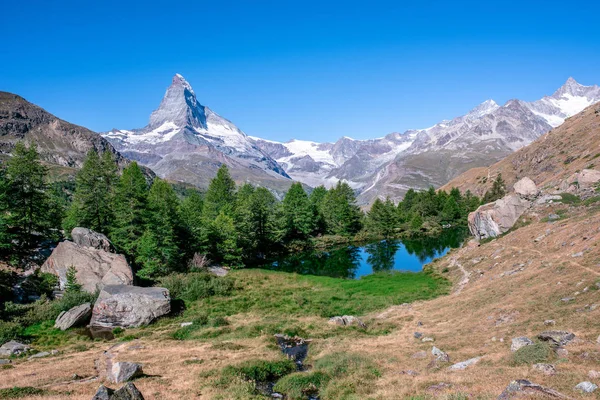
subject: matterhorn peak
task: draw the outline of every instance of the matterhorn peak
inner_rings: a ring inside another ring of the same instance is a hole
[[[166,123],[172,123],[178,127],[182,128],[188,126],[193,128],[206,129],[206,115],[204,107],[198,102],[195,94],[191,86],[182,75],[177,73],[173,77],[171,85],[167,89],[165,94],[158,108],[151,114],[149,126],[152,130],[158,128]]]

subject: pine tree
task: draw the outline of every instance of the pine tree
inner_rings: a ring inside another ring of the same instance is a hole
[[[229,173],[227,166],[224,163],[219,169],[215,178],[210,183],[204,199],[204,215],[207,220],[214,220],[222,210],[226,215],[232,215],[234,206],[236,185]]]
[[[48,216],[49,200],[46,191],[46,184],[47,168],[41,164],[36,144],[32,142],[28,148],[23,142],[18,142],[15,146],[12,156],[7,163],[6,175],[8,180],[9,206],[10,211],[8,220],[8,224],[15,230],[15,236],[20,245],[34,246],[34,233],[44,235],[48,233],[49,229],[55,226],[55,221],[50,221]]]
[[[124,169],[122,174],[116,187],[114,209],[114,224],[110,232],[110,238],[115,246],[129,256],[131,260],[135,260],[137,242],[144,233],[148,215],[147,202],[148,187],[142,171],[136,162],[133,162]]]
[[[181,225],[179,217],[179,201],[173,189],[169,183],[156,177],[147,195],[148,209],[147,228],[137,246],[137,256],[136,261],[141,267],[137,274],[145,279],[154,278],[175,270],[181,258],[179,247],[179,240],[178,229]],[[155,250],[154,254],[149,254],[150,247]]]
[[[82,289],[82,285],[77,282],[77,271],[75,267],[71,265],[71,266],[68,267],[66,274],[66,278],[65,291],[68,293],[76,292],[80,292]]]
[[[292,184],[285,196],[283,202],[282,214],[284,230],[287,237],[291,239],[304,239],[314,232],[316,226],[315,213],[311,203],[301,184],[297,182]]]
[[[315,212],[316,216],[316,233],[322,234],[326,232],[325,220],[324,217],[323,206],[325,197],[328,191],[325,187],[321,185],[313,189],[309,197],[310,200]]]
[[[357,233],[361,227],[362,212],[356,204],[354,192],[348,184],[344,182],[338,181],[336,187],[329,190],[323,200],[323,214],[328,233],[343,235],[349,235]]]
[[[367,216],[367,224],[369,229],[377,234],[382,236],[387,239],[393,235],[398,223],[398,217],[396,209],[394,205],[389,198],[384,202],[377,198],[373,204]]]
[[[252,190],[249,196],[244,193],[249,191],[243,187],[238,191],[238,201],[236,207],[236,226],[239,237],[239,243],[248,255],[255,256],[264,257],[271,249],[272,244],[276,241],[277,231],[276,225],[277,221],[276,214],[277,201],[271,192],[265,188],[260,187]]]
[[[223,209],[215,220],[211,222],[209,238],[211,245],[213,249],[210,255],[213,260],[223,263],[223,265],[231,267],[238,267],[242,265],[242,250],[239,246],[237,241],[238,237],[233,218],[227,215]]]
[[[6,250],[11,248],[12,240],[12,235],[9,230],[8,222],[9,200],[9,184],[5,176],[5,171],[2,167],[0,170],[0,253]]]
[[[205,242],[207,227],[203,217],[203,199],[197,191],[191,191],[188,196],[183,199],[180,206],[180,211],[181,219],[186,235],[184,242],[184,248],[188,250],[189,256],[196,252],[200,252],[203,244]]]
[[[483,204],[489,203],[497,200],[505,196],[506,192],[506,186],[501,174],[499,173],[494,181],[490,190],[486,192],[482,200]]]
[[[88,153],[81,170],[78,171],[76,179],[76,187],[72,202],[63,225],[66,232],[70,232],[75,226],[83,226],[98,232],[107,234],[113,219],[113,186],[116,180],[116,164],[111,152],[105,151],[101,159],[96,151],[92,149]]]

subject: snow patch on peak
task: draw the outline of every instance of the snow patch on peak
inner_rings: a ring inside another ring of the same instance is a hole
[[[488,99],[477,106],[468,112],[465,117],[468,119],[475,119],[480,118],[485,115],[490,113],[500,107],[493,99]]]

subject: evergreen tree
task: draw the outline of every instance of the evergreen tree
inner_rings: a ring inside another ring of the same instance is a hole
[[[349,235],[354,234],[360,230],[361,224],[362,213],[360,209],[356,204],[354,192],[348,184],[344,182],[338,181],[336,187],[329,190],[323,200],[323,214],[328,233],[343,235]]]
[[[250,191],[242,187],[238,192],[238,201],[236,207],[236,226],[239,237],[239,243],[249,256],[256,256],[263,258],[271,249],[272,244],[276,241],[277,231],[276,207],[277,201],[271,192],[265,188],[260,187],[252,190],[248,197],[246,193]]]
[[[11,249],[12,236],[9,230],[8,222],[9,200],[9,183],[5,176],[5,171],[2,167],[0,170],[0,253],[4,252],[7,249]]]
[[[286,236],[292,239],[304,239],[311,235],[315,229],[316,225],[314,209],[305,191],[300,183],[294,182],[284,197],[282,211],[283,225]]]
[[[367,223],[369,230],[373,231],[373,232],[386,238],[393,236],[395,230],[398,222],[398,218],[396,208],[389,198],[384,202],[377,198],[373,204],[367,216]]]
[[[189,256],[196,252],[200,252],[203,244],[205,242],[207,229],[206,224],[203,218],[203,199],[197,191],[191,191],[188,196],[183,199],[180,206],[180,211],[181,219],[186,235],[184,248],[188,250]]]
[[[236,185],[229,173],[227,166],[224,163],[219,169],[215,178],[210,183],[204,199],[204,215],[209,221],[215,219],[221,211],[228,215],[232,215],[234,206]]]
[[[55,221],[51,221],[48,214],[49,200],[46,191],[46,182],[47,168],[41,164],[37,150],[37,146],[33,143],[27,148],[23,142],[18,142],[15,146],[12,156],[7,163],[6,175],[8,180],[9,208],[8,225],[14,228],[16,238],[20,245],[27,245],[32,246],[34,241],[34,232],[43,235],[48,233],[49,229],[55,226]]]
[[[226,214],[223,209],[214,221],[210,225],[209,242],[212,249],[210,253],[211,259],[223,263],[223,265],[231,267],[238,267],[242,265],[242,250],[239,246],[237,240],[238,236],[235,227],[233,218]]]
[[[66,278],[65,291],[68,293],[76,292],[80,292],[82,289],[82,285],[77,282],[77,276],[76,278],[77,271],[75,267],[71,265],[71,266],[68,267],[66,274]]]
[[[313,189],[309,197],[315,213],[316,217],[316,233],[321,234],[326,233],[325,218],[324,220],[323,206],[325,197],[329,191],[322,185]]]
[[[456,199],[452,196],[448,196],[445,202],[444,206],[442,210],[442,218],[444,222],[448,223],[452,223],[456,221],[461,219],[462,215],[460,207]]]
[[[105,151],[101,159],[96,151],[92,149],[88,153],[81,170],[78,171],[76,178],[76,187],[72,202],[63,225],[66,232],[70,232],[75,226],[82,226],[106,234],[113,220],[113,186],[116,180],[116,164],[111,152]]]
[[[489,203],[497,200],[505,196],[506,192],[506,186],[501,174],[499,173],[494,181],[490,190],[486,192],[482,200],[483,204]]]
[[[178,206],[179,201],[173,189],[169,183],[156,177],[147,195],[148,209],[147,228],[137,246],[137,256],[136,261],[141,267],[137,274],[143,278],[154,278],[175,270],[180,260],[179,240],[178,229],[181,225]],[[149,254],[150,249],[155,250],[153,254]]]
[[[135,260],[137,242],[144,233],[148,214],[147,205],[147,201],[148,187],[142,171],[136,162],[133,162],[125,168],[116,187],[114,211],[115,213],[114,224],[110,232],[110,238],[115,246],[129,256],[131,260]]]

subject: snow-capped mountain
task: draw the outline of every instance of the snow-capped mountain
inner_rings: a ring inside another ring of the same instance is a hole
[[[291,183],[291,179],[280,165],[259,147],[242,131],[231,122],[199,103],[192,87],[180,74],[176,74],[157,109],[151,114],[149,124],[142,129],[126,130],[115,129],[101,134],[126,156],[149,167],[162,177],[172,180],[185,182],[205,188],[221,164],[227,164],[234,179],[239,182],[248,182],[269,187],[278,191],[286,190]]]
[[[510,100],[501,106],[492,100],[486,100],[464,115],[450,120],[445,120],[429,128],[390,134],[382,138],[362,141],[343,138],[334,143],[320,143],[295,140],[286,143],[282,143],[253,138],[256,144],[280,163],[292,178],[313,186],[320,184],[331,186],[340,179],[345,180],[359,192],[359,202],[367,204],[377,197],[389,197],[398,201],[409,188],[426,188],[432,185],[438,187],[470,168],[489,165],[531,142],[568,118],[600,100],[600,88],[596,86],[583,86],[570,77],[566,83],[552,95],[533,102]]]

